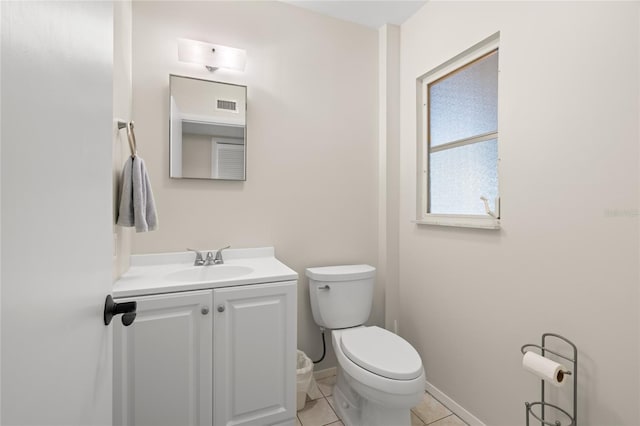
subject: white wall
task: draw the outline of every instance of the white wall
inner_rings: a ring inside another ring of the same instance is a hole
[[[538,343],[542,332],[556,332],[573,340],[579,348],[579,425],[639,425],[639,298],[638,153],[639,2],[530,2],[430,2],[401,27],[401,111],[400,276],[400,326],[402,334],[417,347],[423,359],[429,382],[489,425],[524,425],[524,401],[539,399],[539,382],[521,369],[520,345],[531,342]],[[500,171],[503,220],[500,232],[414,225],[409,221],[415,217],[416,77],[500,30],[500,92],[499,97]],[[552,400],[565,401],[555,392]]]
[[[113,52],[113,116],[115,120],[132,121],[132,2],[128,1],[114,1],[113,6],[114,13],[113,22],[114,29]],[[113,258],[113,275],[115,281],[129,266],[129,258],[131,251],[131,244],[132,228],[124,228],[116,225],[120,197],[121,183],[120,179],[123,165],[130,153],[126,130],[119,130],[114,124],[113,129],[113,145],[112,149],[113,167],[112,173],[113,185],[113,243],[114,247]]]
[[[379,251],[378,274],[384,276],[385,288],[385,327],[395,332],[399,306],[398,302],[399,250],[398,222],[399,218],[399,162],[400,140],[399,113],[400,91],[400,26],[388,24],[381,27],[378,32],[379,38],[378,72],[379,96],[378,104],[379,110],[379,174],[378,178],[379,204],[378,251]]]
[[[235,247],[275,246],[278,257],[299,273],[298,346],[315,358],[322,352],[319,332],[311,316],[304,268],[312,266],[355,263],[377,264],[377,34],[375,30],[323,16],[279,2],[133,2],[133,117],[136,122],[139,154],[145,159],[151,178],[159,216],[160,230],[144,234],[136,234],[133,239],[133,253],[181,251],[188,247],[210,249],[230,244]],[[247,182],[234,182],[169,179],[168,108],[169,73],[248,85],[247,148]],[[189,38],[248,50],[245,72],[219,70],[211,74],[201,66],[177,62],[177,38]],[[383,282],[379,279],[371,322],[383,323]],[[336,364],[331,354],[319,368]]]

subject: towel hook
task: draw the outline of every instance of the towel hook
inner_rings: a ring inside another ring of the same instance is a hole
[[[134,157],[137,155],[137,145],[135,137],[134,129],[134,125],[133,121],[127,123],[127,132],[128,140],[131,152],[131,156]]]
[[[130,146],[131,156],[135,157],[137,154],[137,145],[135,137],[134,129],[134,125],[133,121],[129,122],[122,121],[118,120],[117,125],[119,130],[126,128],[127,130],[127,135],[129,146]]]

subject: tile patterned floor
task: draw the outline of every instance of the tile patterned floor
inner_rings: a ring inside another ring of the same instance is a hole
[[[318,380],[314,385],[314,382],[307,398],[305,407],[297,413],[297,421],[296,426],[344,426],[338,417],[334,408],[334,403],[332,395],[333,388],[337,377],[331,376]],[[425,392],[423,400],[415,407],[411,409],[411,426],[466,426],[466,423],[459,418],[443,405],[429,394]]]

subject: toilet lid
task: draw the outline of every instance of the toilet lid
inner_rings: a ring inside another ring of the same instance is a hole
[[[353,362],[363,368],[377,375],[392,379],[403,380],[416,379],[422,373],[422,365],[420,357],[416,350],[405,340],[397,335],[379,327],[373,326],[346,330],[342,333],[341,342],[341,347],[346,356]]]

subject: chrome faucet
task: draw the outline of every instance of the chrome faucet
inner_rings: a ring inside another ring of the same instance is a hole
[[[222,255],[222,251],[231,247],[229,246],[217,249],[215,256],[212,252],[207,252],[206,259],[203,256],[202,252],[194,249],[187,248],[187,250],[192,251],[196,253],[196,257],[194,262],[194,266],[207,266],[221,264],[225,264]]]

